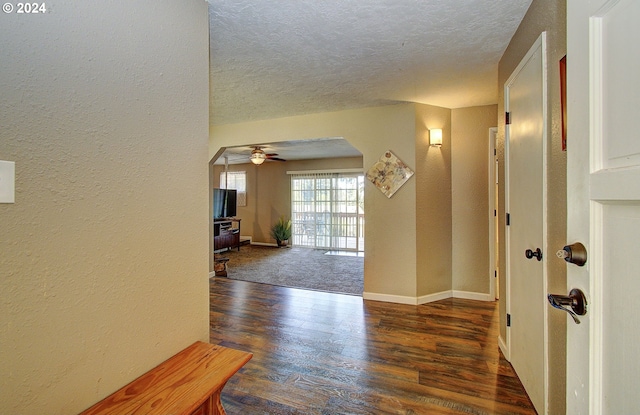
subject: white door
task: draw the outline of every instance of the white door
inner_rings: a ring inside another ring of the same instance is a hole
[[[546,134],[545,36],[543,32],[505,84],[505,110],[509,113],[510,122],[506,127],[506,211],[509,215],[506,236],[507,290],[508,296],[506,306],[510,319],[507,337],[510,360],[538,413],[546,413],[546,392],[545,388],[546,370],[546,332],[545,325],[547,313],[546,292],[546,223],[545,216],[546,186],[544,162]],[[530,250],[529,255],[525,256],[526,250]]]
[[[640,271],[637,263],[640,250],[640,80],[640,0],[569,0],[567,4],[567,41],[568,177],[568,220],[567,235],[570,242],[582,242],[587,248],[589,257],[584,267],[567,264],[568,289],[578,288],[584,291],[589,302],[587,313],[578,325],[567,319],[567,414],[636,414],[640,412],[640,346],[640,302],[637,297],[640,292]]]

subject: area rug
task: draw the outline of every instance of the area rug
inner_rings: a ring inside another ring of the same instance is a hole
[[[266,246],[246,245],[241,247],[240,251],[234,250],[216,254],[227,259],[227,278],[274,285],[362,296],[363,291],[364,258],[355,256],[325,255],[326,250],[293,247],[281,248]]]

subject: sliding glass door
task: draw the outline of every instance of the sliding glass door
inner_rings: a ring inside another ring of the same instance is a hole
[[[316,173],[312,174],[296,174],[291,176],[291,199],[292,203],[293,245],[326,249],[364,251],[364,211],[363,207],[364,183],[364,178],[362,174]]]

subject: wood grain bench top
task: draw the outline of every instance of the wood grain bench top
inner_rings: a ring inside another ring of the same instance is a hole
[[[147,415],[158,414],[164,415],[169,414],[216,413],[225,413],[219,401],[221,390],[232,375],[251,359],[253,354],[203,342],[196,342],[190,346],[80,414],[83,415],[112,414],[122,415],[135,414]],[[208,403],[215,408],[210,411],[199,409]],[[217,412],[216,405],[221,412]]]

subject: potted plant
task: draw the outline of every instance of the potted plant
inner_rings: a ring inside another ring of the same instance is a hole
[[[286,216],[281,216],[278,221],[272,226],[271,231],[271,237],[275,239],[278,246],[286,246],[288,241],[291,237],[292,233],[291,224],[291,220],[284,217]]]

